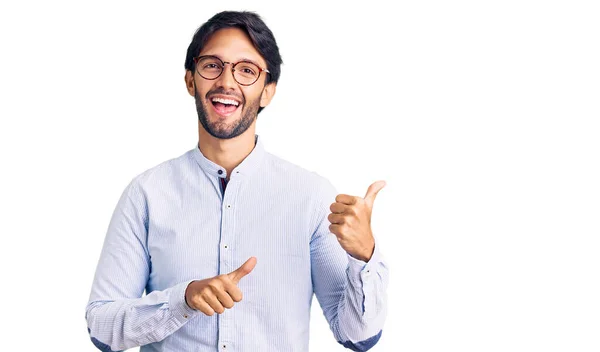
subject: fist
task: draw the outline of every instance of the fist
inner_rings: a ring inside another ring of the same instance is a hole
[[[375,198],[378,192],[386,185],[385,181],[379,181],[372,184],[368,189],[364,198],[350,195],[340,194],[336,197],[335,202],[330,207],[331,212],[327,219],[332,223],[329,227],[330,231],[337,237],[339,243],[346,252],[355,258],[366,262],[370,260],[374,250],[375,243],[371,228],[371,218],[372,210]]]
[[[185,296],[186,303],[193,309],[198,310],[211,317],[215,312],[221,314],[225,311],[225,307],[229,309],[233,307],[235,302],[240,302],[242,299],[242,293],[237,286],[240,280],[254,269],[257,261],[255,257],[250,257],[244,264],[234,271],[230,273],[217,276],[212,278],[191,282],[186,289]]]

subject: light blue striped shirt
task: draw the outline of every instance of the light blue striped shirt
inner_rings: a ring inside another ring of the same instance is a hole
[[[257,135],[255,148],[232,172],[229,182],[223,191],[219,178],[226,178],[226,170],[206,158],[197,146],[180,157],[164,162],[135,177],[125,189],[112,216],[97,268],[86,313],[89,333],[95,346],[104,351],[118,351],[142,345],[141,351],[212,351],[229,352],[308,351],[310,309],[314,292],[337,342],[355,351],[366,351],[379,340],[386,314],[386,293],[388,269],[377,247],[370,261],[366,263],[349,256],[329,231],[329,207],[338,193],[327,179],[266,152]],[[190,282],[229,273],[253,256],[257,258],[256,268],[238,283],[244,298],[222,314],[206,315],[189,307],[185,301],[185,290]]]

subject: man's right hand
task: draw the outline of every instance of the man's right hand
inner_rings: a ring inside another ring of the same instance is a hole
[[[234,271],[230,273],[217,276],[212,278],[191,282],[186,289],[185,296],[185,300],[189,307],[200,311],[211,317],[215,312],[221,314],[225,311],[225,307],[229,309],[233,307],[235,302],[240,302],[242,299],[242,293],[237,286],[240,280],[254,269],[257,261],[255,257],[250,257],[244,264]]]

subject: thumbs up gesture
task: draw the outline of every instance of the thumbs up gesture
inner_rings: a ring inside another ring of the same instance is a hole
[[[244,264],[234,271],[230,273],[217,276],[212,278],[201,280],[191,282],[186,289],[185,296],[186,302],[190,308],[202,311],[205,315],[212,316],[215,312],[221,314],[225,311],[225,308],[232,308],[235,302],[240,302],[242,299],[242,293],[237,285],[242,278],[250,273],[254,268],[257,261],[255,257],[250,257]]]
[[[386,184],[385,181],[377,181],[369,186],[364,198],[342,194],[337,195],[334,203],[330,206],[331,214],[329,214],[328,219],[331,223],[329,227],[330,231],[337,237],[338,241],[344,250],[353,257],[366,262],[370,260],[374,250],[375,243],[371,228],[371,218],[372,210],[376,195]]]

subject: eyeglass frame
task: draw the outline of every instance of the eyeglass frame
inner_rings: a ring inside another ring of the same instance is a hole
[[[262,72],[267,72],[265,73],[271,74],[269,70],[260,66],[256,63],[249,60],[241,60],[235,63],[224,61],[218,57],[214,55],[202,55],[193,58],[194,63],[195,67],[195,71],[203,78],[207,80],[216,80],[222,75],[225,70],[225,64],[231,64],[231,70],[233,79],[239,84],[243,86],[250,86],[257,82],[260,77]],[[259,68],[259,73],[257,76],[256,80],[249,84],[243,84],[238,81],[235,76],[235,66],[241,63],[249,63],[254,65]],[[221,67],[221,71],[219,75],[214,78],[207,78],[202,75],[198,70],[198,61],[201,59],[208,57],[215,58],[222,63]]]

